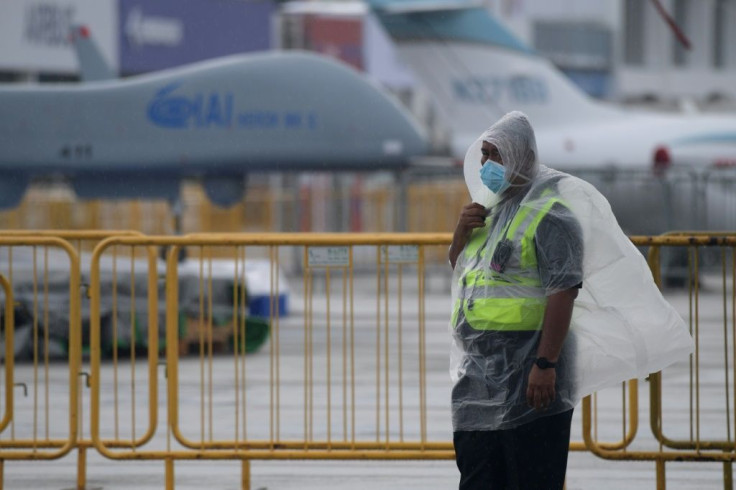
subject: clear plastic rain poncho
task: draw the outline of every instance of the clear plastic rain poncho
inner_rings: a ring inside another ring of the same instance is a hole
[[[643,377],[687,356],[694,346],[683,320],[658,291],[645,260],[618,225],[607,201],[590,183],[538,164],[534,132],[524,113],[512,111],[491,127],[469,148],[465,161],[465,178],[473,201],[490,209],[485,228],[477,228],[456,261],[453,278],[453,297],[451,374],[454,384],[452,398],[454,431],[509,429],[541,417],[572,409],[583,396],[632,378]],[[570,326],[556,369],[556,400],[543,411],[537,411],[526,403],[527,380],[536,355],[547,296],[571,288],[579,288]],[[496,195],[480,181],[481,147],[484,140],[498,147],[510,186]]]

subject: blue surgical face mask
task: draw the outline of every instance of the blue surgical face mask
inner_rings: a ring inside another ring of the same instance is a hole
[[[500,194],[511,185],[505,178],[505,168],[500,164],[489,159],[480,169],[480,177],[483,184],[496,194]]]

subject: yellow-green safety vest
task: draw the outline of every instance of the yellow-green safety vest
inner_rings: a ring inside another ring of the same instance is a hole
[[[534,238],[538,225],[556,203],[565,204],[558,197],[550,197],[538,208],[521,206],[504,232],[499,234],[493,242],[483,247],[489,234],[492,217],[486,218],[485,227],[474,230],[464,250],[465,268],[460,275],[458,293],[453,309],[452,324],[456,329],[461,309],[468,324],[475,330],[510,331],[531,331],[541,329],[547,300],[539,273]],[[513,244],[513,250],[504,273],[499,273],[491,269],[488,254],[492,255],[501,239],[509,239]]]

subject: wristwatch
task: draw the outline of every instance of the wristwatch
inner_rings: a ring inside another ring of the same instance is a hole
[[[536,366],[542,369],[555,368],[557,363],[549,361],[546,357],[538,357],[535,361]]]

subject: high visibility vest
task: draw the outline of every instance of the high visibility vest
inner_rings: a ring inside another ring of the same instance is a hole
[[[506,229],[492,242],[483,247],[489,235],[492,218],[487,217],[485,227],[475,230],[464,250],[465,267],[460,276],[459,293],[454,305],[452,319],[453,327],[457,328],[461,310],[467,323],[475,330],[510,331],[531,331],[541,329],[547,302],[546,293],[540,278],[534,240],[537,228],[542,220],[556,203],[565,204],[560,198],[551,197],[538,209],[525,206],[520,207]],[[491,257],[500,241],[508,239],[514,246],[504,272],[500,273],[490,267]]]

